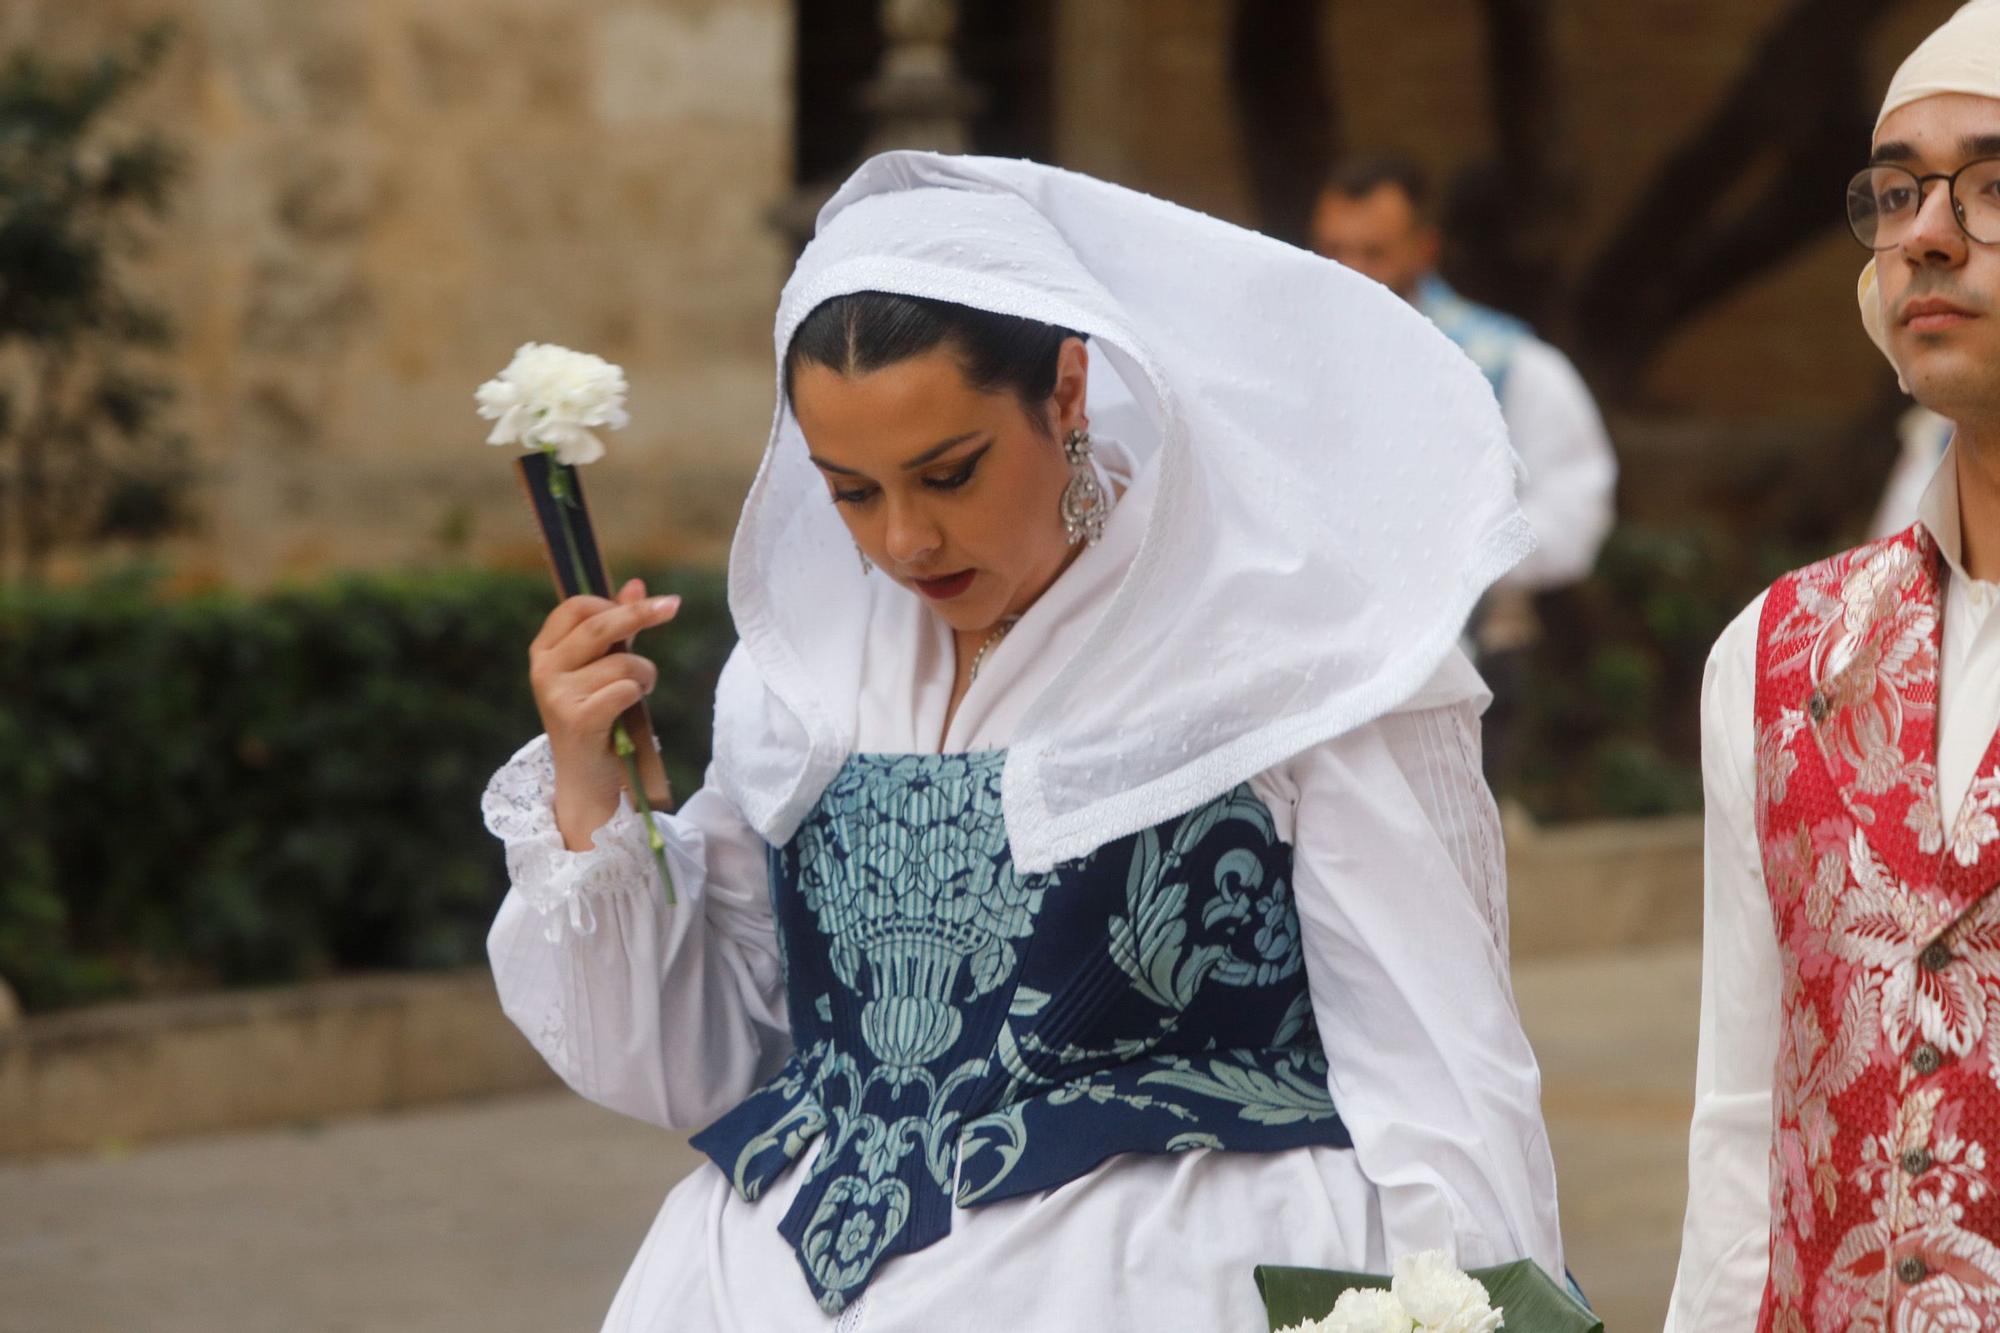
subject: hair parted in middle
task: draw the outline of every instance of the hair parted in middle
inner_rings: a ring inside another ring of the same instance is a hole
[[[1048,426],[1039,410],[1055,392],[1059,353],[1066,339],[1085,336],[1054,325],[940,300],[867,290],[831,298],[814,308],[797,327],[784,359],[784,389],[790,400],[798,367],[816,364],[848,377],[867,373],[942,348],[951,352],[971,388],[983,393],[1013,392],[1040,428]]]

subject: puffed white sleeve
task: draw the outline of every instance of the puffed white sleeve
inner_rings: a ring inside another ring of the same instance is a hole
[[[494,773],[481,804],[487,828],[504,843],[511,885],[488,937],[488,952],[502,1008],[564,1081],[582,1095],[606,1107],[670,1129],[703,1127],[743,1098],[790,1050],[781,967],[767,887],[766,844],[712,785],[697,792],[673,815],[656,814],[679,903],[667,907],[641,819],[626,797],[584,852],[566,850],[554,816],[554,769],[546,737],[537,737]]]
[[[1755,1327],[1768,1272],[1773,1089],[1781,1022],[1782,980],[1779,945],[1764,883],[1754,821],[1754,696],[1756,631],[1764,601],[1760,596],[1719,638],[1706,666],[1701,711],[1705,811],[1705,887],[1700,1021],[1694,1109],[1690,1132],[1688,1197],[1678,1269],[1666,1327],[1679,1333]]]
[[[1516,348],[1503,388],[1503,413],[1514,446],[1526,470],[1518,493],[1521,509],[1536,537],[1537,547],[1503,578],[1501,585],[1533,592],[1577,582],[1589,574],[1614,521],[1617,460],[1599,409],[1578,372],[1560,351],[1535,339]]]
[[[1497,813],[1480,769],[1477,698],[1395,714],[1304,753],[1281,770],[1293,807],[1294,876],[1311,1000],[1329,1066],[1331,1095],[1353,1139],[1357,1163],[1377,1193],[1388,1259],[1440,1247],[1466,1268],[1533,1259],[1559,1282],[1565,1279],[1553,1158],[1541,1110],[1539,1069],[1515,1007],[1506,948],[1505,869]]]

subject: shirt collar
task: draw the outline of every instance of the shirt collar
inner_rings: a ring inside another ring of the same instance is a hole
[[[1952,572],[1958,579],[1969,579],[1962,565],[1962,540],[1960,506],[1956,474],[1956,441],[1946,448],[1918,506],[1918,521],[1929,533]]]

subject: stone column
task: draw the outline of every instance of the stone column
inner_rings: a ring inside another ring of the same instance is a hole
[[[886,44],[877,74],[861,89],[861,102],[873,120],[863,156],[895,149],[919,149],[962,154],[970,148],[970,119],[983,106],[984,94],[959,74],[952,49],[959,18],[956,0],[881,0],[879,13]],[[800,249],[810,237],[817,212],[840,182],[837,178],[803,182],[772,213],[772,222]]]
[[[984,96],[958,74],[951,44],[958,25],[957,0],[882,0],[880,13],[887,45],[879,72],[863,91],[862,102],[875,121],[866,147],[869,153],[899,148],[918,148],[960,154],[970,147],[969,120],[982,106]]]
[[[1134,14],[1132,0],[1065,0],[1057,7],[1054,58],[1056,63],[1055,158],[1063,166],[1109,179],[1131,182],[1136,175],[1124,130],[1129,95],[1126,64],[1145,31],[1145,16]]]

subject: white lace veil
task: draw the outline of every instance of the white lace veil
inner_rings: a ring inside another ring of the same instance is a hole
[[[1424,686],[1452,650],[1476,598],[1533,546],[1514,499],[1516,463],[1488,382],[1446,338],[1389,291],[1329,261],[1163,201],[1069,172],[1023,162],[902,152],[872,158],[829,201],[780,301],[775,340],[780,365],[794,330],[814,307],[834,296],[868,289],[940,299],[1065,326],[1090,335],[1094,424],[1121,398],[1139,474],[1111,520],[1144,525],[1129,568],[1075,652],[1022,717],[1003,772],[1003,802],[1013,856],[1037,871],[1186,810],[1303,750],[1395,710]],[[854,746],[854,707],[870,625],[885,599],[912,595],[862,572],[782,396],[767,451],[743,512],[730,559],[729,600],[742,641],[717,694],[716,775],[725,792],[767,840],[786,841]]]

